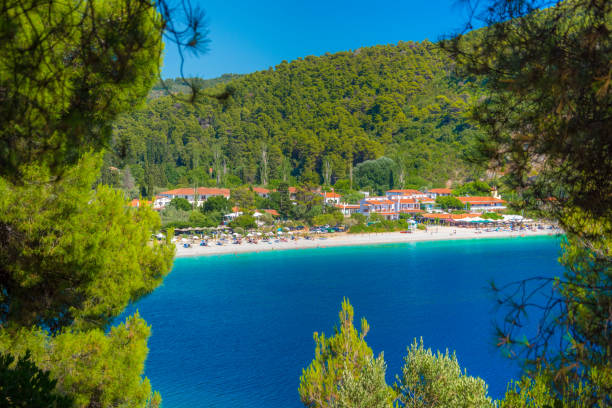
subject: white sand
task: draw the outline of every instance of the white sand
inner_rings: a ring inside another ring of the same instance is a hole
[[[466,239],[519,237],[542,235],[552,235],[560,232],[549,230],[506,232],[505,231],[487,232],[483,231],[477,233],[475,229],[466,228],[444,227],[432,227],[425,231],[418,230],[412,233],[403,233],[397,232],[362,234],[348,234],[344,233],[322,234],[328,239],[322,240],[317,237],[312,240],[300,239],[296,241],[280,242],[271,241],[271,243],[261,241],[256,244],[245,243],[237,244],[227,243],[222,246],[216,245],[216,241],[209,241],[209,246],[200,246],[197,242],[188,249],[177,243],[176,257],[205,256],[209,255],[232,254],[277,250],[316,248],[343,246],[368,245],[391,243],[405,243],[409,242]]]

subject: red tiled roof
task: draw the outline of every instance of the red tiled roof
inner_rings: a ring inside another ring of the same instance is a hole
[[[218,195],[229,196],[230,194],[230,190],[226,188],[217,188],[203,187],[199,187],[196,192],[200,195]]]
[[[264,194],[269,194],[270,192],[270,190],[265,188],[259,187],[253,187],[252,190],[257,193]]]
[[[217,195],[230,196],[230,190],[226,188],[216,188],[204,187],[200,187],[196,189],[198,195]],[[193,188],[178,188],[176,189],[170,190],[159,193],[161,195],[194,195],[195,189]]]
[[[325,198],[338,198],[342,197],[338,194],[334,192],[324,192],[319,194]]]
[[[494,203],[504,203],[507,201],[493,197],[487,196],[489,197],[478,196],[474,196],[476,197],[457,197],[457,199],[463,203],[477,204]]]
[[[435,189],[431,189],[427,192],[431,193],[440,194],[451,194],[452,192],[452,190],[448,188],[433,188]]]
[[[280,216],[280,214],[276,211],[278,210],[272,209],[264,209],[263,211],[271,215],[276,216]]]
[[[395,202],[399,202],[401,204],[415,204],[417,201],[415,199],[411,198],[406,198],[408,199],[392,200]]]
[[[360,205],[358,204],[335,204],[333,205],[337,208],[343,208],[356,209],[360,208]]]
[[[150,201],[135,199],[133,199],[129,204],[130,207],[140,207],[140,205],[145,204],[150,205],[153,203]]]
[[[179,188],[177,189],[176,189],[165,191],[158,194],[165,195],[194,195],[194,188]]]
[[[293,194],[297,192],[297,188],[295,187],[288,187],[288,189],[289,193]]]
[[[421,197],[423,198],[418,198],[418,201],[422,203],[426,202],[429,203],[435,203],[435,200],[432,199],[427,197]]]
[[[369,204],[373,205],[382,204],[392,205],[395,202],[387,199],[379,199],[367,198],[366,200]]]

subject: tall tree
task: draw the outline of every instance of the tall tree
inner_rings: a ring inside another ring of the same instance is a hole
[[[487,385],[482,379],[468,376],[466,372],[462,372],[455,354],[449,354],[448,350],[443,354],[439,352],[435,354],[429,349],[425,349],[422,338],[418,344],[416,338],[409,348],[402,371],[402,376],[398,378],[397,390],[399,395],[398,399],[403,407],[412,408],[437,408],[452,407],[475,408],[494,408],[492,401],[487,394]]]
[[[592,406],[610,406],[612,402],[612,337],[609,332],[612,314],[612,142],[612,2],[604,0],[573,0],[554,2],[539,0],[490,0],[482,9],[471,7],[472,16],[483,16],[486,29],[460,36],[444,44],[466,74],[486,77],[486,95],[474,111],[474,117],[486,132],[474,151],[473,158],[505,171],[507,183],[521,194],[520,205],[557,221],[567,233],[562,260],[567,269],[564,276],[554,279],[537,278],[500,288],[500,300],[506,311],[499,333],[499,341],[511,354],[525,357],[532,375],[543,369],[556,398],[568,404],[586,402]],[[523,330],[525,314],[531,304],[542,317],[537,335],[531,335]],[[465,1],[472,7],[477,2]]]
[[[298,390],[304,406],[321,408],[332,407],[339,402],[349,400],[359,393],[359,389],[353,389],[348,378],[359,378],[362,372],[371,363],[374,355],[364,339],[370,329],[366,319],[361,319],[361,333],[353,325],[354,311],[348,300],[343,298],[341,310],[339,314],[340,321],[334,335],[327,338],[324,333],[320,335],[315,332],[314,337],[316,346],[314,359],[308,368],[304,369],[300,378],[300,385]],[[383,392],[387,391],[387,406],[391,405],[393,395],[390,389],[384,384]],[[377,400],[377,394],[380,388],[375,386],[373,399]],[[349,382],[342,386],[344,380]],[[339,400],[339,394],[344,397]]]
[[[112,121],[144,100],[159,71],[163,35],[171,36],[181,50],[197,50],[202,43],[202,14],[185,8],[185,24],[170,18],[174,13],[165,1],[94,0],[81,2],[46,0],[5,0],[0,5],[0,353],[23,357],[30,348],[33,362],[55,382],[57,393],[73,398],[77,407],[144,406],[159,405],[159,397],[152,394],[147,380],[142,378],[149,329],[137,315],[127,319],[126,324],[107,331],[108,325],[127,305],[153,290],[170,270],[174,249],[170,242],[152,243],[150,234],[159,228],[159,216],[146,206],[136,209],[129,208],[122,193],[104,185],[93,188],[102,161],[100,152],[110,143]],[[151,189],[163,176],[152,171],[141,183]],[[157,161],[160,152],[151,144],[145,144],[146,153]],[[159,172],[159,163],[151,163],[151,168]],[[40,391],[23,389],[24,394]]]
[[[268,163],[268,148],[266,143],[262,143],[261,148],[261,160],[260,177],[260,181],[262,185],[267,185],[268,183],[268,176],[269,172]]]

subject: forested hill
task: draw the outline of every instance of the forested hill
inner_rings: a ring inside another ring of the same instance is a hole
[[[397,45],[378,46],[284,62],[273,68],[236,78],[207,91],[222,93],[226,87],[232,95],[223,101],[205,96],[192,105],[170,96],[151,97],[145,107],[116,121],[112,152],[107,156],[107,165],[122,169],[129,185],[128,167],[142,195],[153,195],[158,189],[180,185],[201,185],[274,184],[277,180],[334,184],[338,179],[346,179],[360,169],[360,163],[385,156],[393,160],[395,168],[391,183],[395,186],[439,187],[449,180],[463,180],[475,171],[462,162],[460,156],[477,131],[464,118],[466,110],[475,96],[474,86],[452,75],[452,64],[435,45],[427,41],[422,43],[402,42]]]
[[[208,79],[197,78],[173,79],[166,79],[157,83],[151,90],[148,98],[155,98],[170,94],[190,93],[191,89],[190,85],[196,87],[200,90],[212,88],[221,84],[224,84],[241,77],[243,75],[235,74],[224,74],[218,78]]]

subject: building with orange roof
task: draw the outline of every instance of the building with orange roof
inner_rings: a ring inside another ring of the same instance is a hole
[[[277,210],[273,209],[265,209],[261,210],[273,216],[274,217],[280,217],[280,215]]]
[[[340,204],[341,196],[342,195],[338,194],[333,191],[329,192],[320,192],[319,195],[323,198],[323,202],[326,204],[332,204],[330,205]]]
[[[297,188],[295,187],[288,187],[288,189],[289,195],[291,200],[295,200],[297,196]]]
[[[221,196],[230,199],[230,189],[224,188],[198,187],[200,188],[179,188],[162,192],[158,194],[159,198],[164,197],[171,200],[175,198],[183,198],[187,200],[192,204],[195,204],[200,207],[209,197]],[[157,201],[161,204],[162,200]]]
[[[369,216],[373,214],[378,214],[383,215],[387,219],[393,220],[398,219],[399,213],[395,209],[395,202],[391,200],[385,196],[381,197],[368,197],[361,200],[359,212],[365,216]]]
[[[419,204],[420,208],[424,209],[425,211],[430,212],[434,209],[435,204],[435,200],[429,197],[421,197],[416,200],[420,203]]]
[[[452,194],[452,190],[448,188],[435,188],[427,191],[427,196],[435,200],[438,196],[449,196]]]
[[[494,197],[488,196],[476,196],[472,197],[457,197],[457,199],[463,203],[466,210],[470,210],[472,212],[480,212],[501,211],[506,209],[506,201],[502,199]]]
[[[269,198],[270,193],[273,191],[266,188],[260,187],[252,187],[253,192],[254,192],[261,197],[265,198]]]
[[[147,205],[151,206],[152,205],[152,201],[149,201],[137,199],[134,199],[130,201],[129,206],[134,208],[138,208],[143,205]]]

